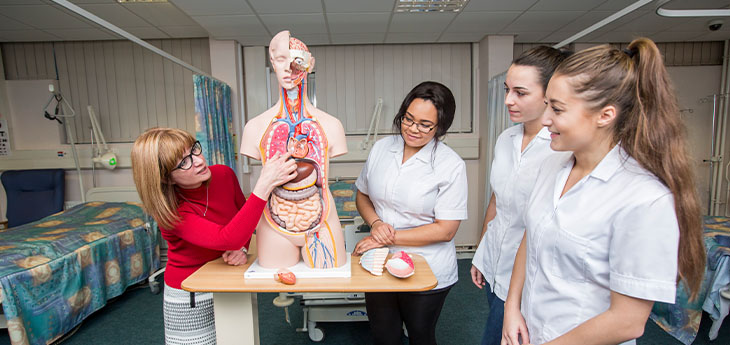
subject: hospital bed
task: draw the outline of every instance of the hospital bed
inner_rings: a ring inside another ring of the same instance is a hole
[[[88,316],[105,305],[108,300],[122,294],[126,288],[147,279],[160,265],[157,227],[145,216],[134,187],[94,188],[87,193],[86,202],[40,220],[5,230],[0,237],[0,300],[12,344],[46,344],[58,339],[81,323]]]
[[[707,260],[704,280],[698,298],[690,302],[687,291],[682,283],[678,286],[675,304],[655,303],[651,317],[659,326],[684,344],[691,344],[697,336],[703,311],[707,312],[713,322],[709,332],[709,339],[713,340],[717,337],[720,326],[730,310],[730,296],[727,292],[730,281],[730,218],[705,216],[703,222],[704,241],[707,254]]]

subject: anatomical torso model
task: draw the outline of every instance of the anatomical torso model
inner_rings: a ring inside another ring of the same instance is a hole
[[[297,163],[297,177],[288,183],[276,188],[271,195],[257,228],[257,248],[259,265],[268,268],[281,268],[295,265],[301,258],[310,268],[338,268],[347,262],[342,231],[332,196],[328,187],[329,158],[347,153],[346,140],[343,127],[338,119],[316,108],[309,102],[306,92],[306,76],[313,69],[314,59],[303,42],[290,36],[289,31],[282,31],[272,38],[269,49],[271,63],[276,73],[280,88],[279,101],[271,108],[247,122],[244,129],[240,153],[255,159],[261,160],[263,164],[277,153],[290,152]]]

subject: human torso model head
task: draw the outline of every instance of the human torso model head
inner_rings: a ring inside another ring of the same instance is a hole
[[[274,36],[269,47],[270,62],[276,74],[280,91],[279,100],[274,106],[246,123],[243,135],[241,149],[242,154],[261,160],[263,164],[276,154],[289,151],[297,162],[297,178],[275,189],[269,199],[257,229],[258,264],[270,268],[279,268],[291,266],[303,259],[308,266],[318,268],[332,268],[344,265],[346,261],[343,235],[333,200],[328,185],[329,158],[348,152],[342,124],[336,118],[317,109],[309,102],[306,92],[307,75],[314,69],[314,59],[304,43],[290,35],[288,31],[283,31]]]

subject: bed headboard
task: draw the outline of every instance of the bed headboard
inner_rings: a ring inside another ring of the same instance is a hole
[[[95,201],[118,202],[125,202],[129,201],[136,202],[141,202],[140,198],[135,187],[131,186],[127,187],[102,187],[92,188],[86,192],[86,201]]]

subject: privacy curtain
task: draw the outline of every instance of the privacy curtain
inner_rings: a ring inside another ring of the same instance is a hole
[[[218,164],[226,165],[235,170],[234,151],[234,145],[232,137],[233,129],[233,124],[231,98],[231,90],[229,86],[221,81],[200,75],[193,75],[196,119],[196,139],[200,141],[203,153],[209,165]]]
[[[488,87],[488,97],[487,102],[488,114],[488,134],[486,140],[488,141],[486,150],[488,178],[491,171],[491,166],[494,155],[494,149],[498,136],[506,129],[512,125],[512,123],[509,118],[509,114],[504,103],[505,95],[504,84],[506,80],[506,71],[490,79]],[[492,192],[490,183],[487,183],[485,194],[488,201]],[[487,203],[483,211],[486,212]]]

